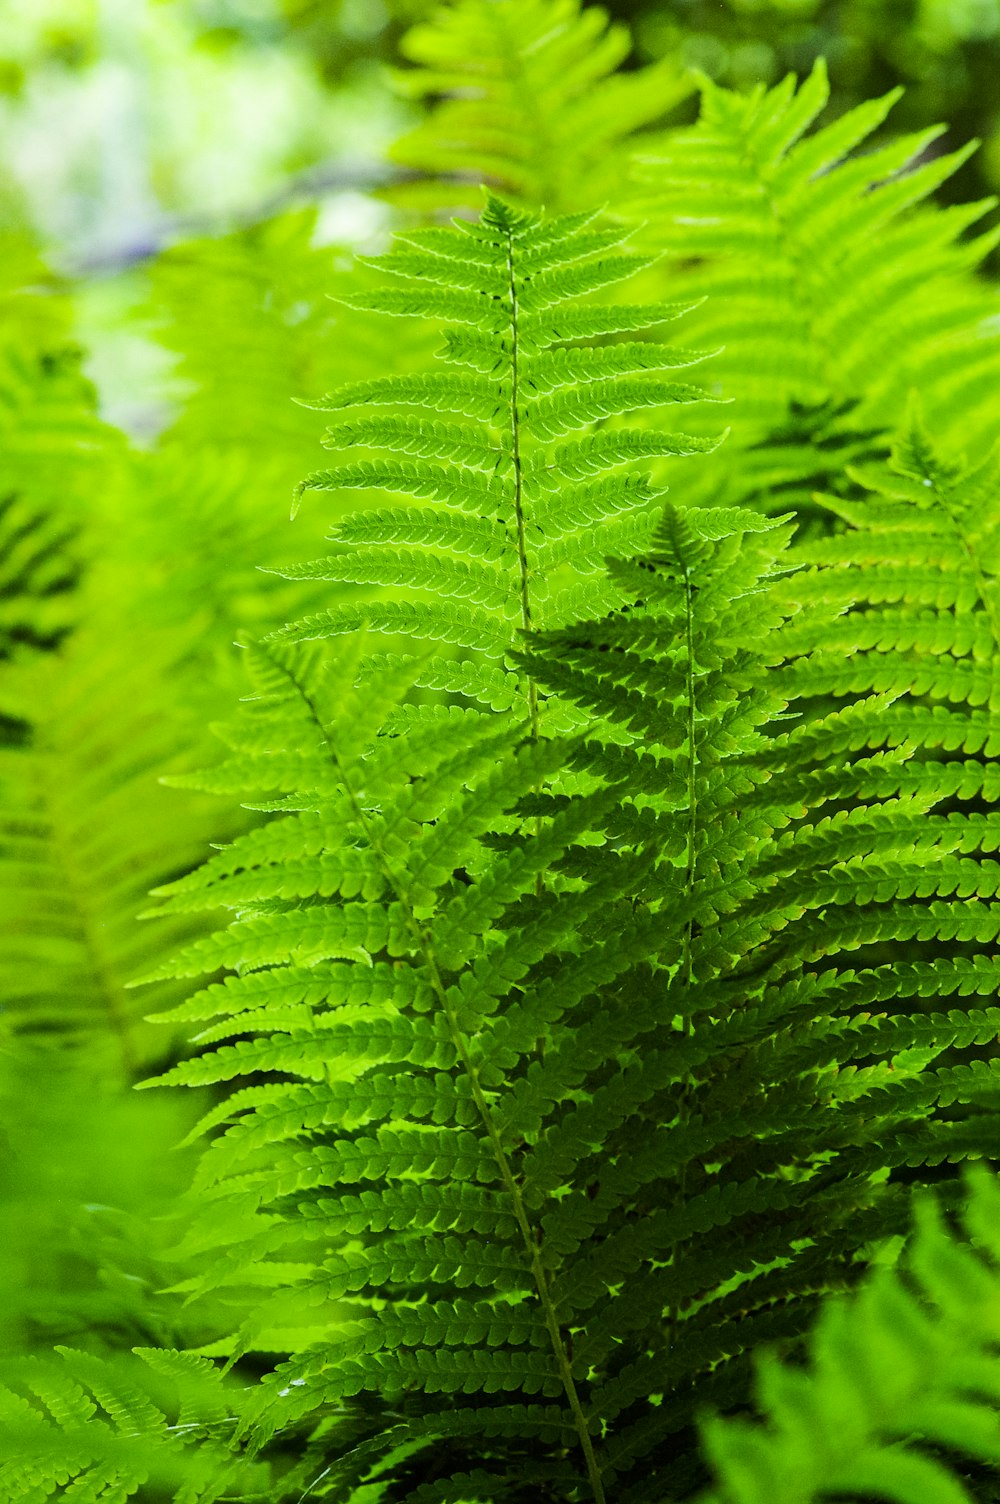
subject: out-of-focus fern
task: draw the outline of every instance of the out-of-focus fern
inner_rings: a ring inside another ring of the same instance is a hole
[[[764,1423],[717,1419],[704,1426],[705,1448],[718,1480],[701,1504],[812,1504],[831,1497],[876,1498],[896,1504],[969,1504],[978,1494],[962,1482],[970,1463],[986,1467],[995,1488],[1000,1476],[1000,1439],[995,1408],[1000,1381],[1000,1192],[995,1179],[981,1168],[968,1174],[968,1201],[961,1214],[968,1242],[947,1227],[933,1199],[917,1201],[916,1233],[897,1270],[878,1272],[852,1298],[825,1303],[809,1338],[806,1368],[765,1355],[757,1365],[756,1398]]]
[[[16,647],[51,649],[63,636],[78,612],[74,594],[86,548],[77,536],[85,525],[91,496],[113,487],[123,448],[119,438],[97,419],[92,391],[79,374],[77,356],[69,350],[35,351],[5,343],[0,349],[0,658],[6,658]],[[0,712],[5,710],[0,680]]]
[[[0,924],[6,937],[0,961],[0,981],[6,1026],[87,1058],[100,1075],[129,1082],[164,1051],[165,1037],[142,1023],[143,1011],[124,984],[158,952],[163,936],[136,922],[149,887],[204,857],[210,831],[232,829],[231,819],[192,799],[183,805],[157,782],[160,774],[184,766],[185,742],[201,743],[170,708],[174,662],[158,641],[131,633],[126,654],[115,640],[105,647],[106,616],[78,632],[60,653],[43,655],[9,667],[4,675],[8,708],[28,726],[26,744],[0,750]]]
[[[149,269],[149,294],[142,318],[178,359],[177,375],[188,389],[163,440],[184,450],[233,450],[262,459],[270,467],[283,462],[289,486],[300,476],[318,439],[318,421],[294,400],[311,396],[346,368],[352,375],[359,360],[366,375],[365,354],[371,343],[357,320],[340,334],[337,326],[345,321],[328,298],[342,279],[347,258],[337,247],[313,245],[317,213],[312,209],[293,212],[223,237],[186,241],[159,256]]]
[[[337,380],[360,380],[390,370],[400,372],[425,365],[434,347],[428,325],[377,320],[330,300],[346,284],[356,291],[365,274],[350,273],[346,253],[334,246],[315,246],[316,212],[302,210],[219,239],[188,241],[161,256],[152,266],[144,319],[178,358],[177,372],[187,390],[152,453],[137,460],[123,514],[116,519],[115,550],[138,585],[136,593],[157,622],[174,630],[197,613],[210,657],[182,680],[178,693],[213,696],[236,680],[219,657],[237,634],[303,613],[319,595],[315,584],[283,584],[257,567],[287,548],[287,511],[281,499],[314,461],[322,423],[301,401]],[[318,547],[322,534],[310,512],[297,524],[303,550]]]
[[[967,156],[972,147],[919,160],[943,128],[908,135],[860,155],[851,155],[886,118],[896,95],[865,103],[810,135],[805,132],[828,101],[825,72],[819,64],[797,91],[791,76],[772,89],[736,95],[703,79],[702,117],[695,126],[672,132],[641,166],[642,187],[630,211],[647,220],[652,243],[686,267],[686,285],[710,298],[691,323],[701,341],[727,347],[714,370],[734,403],[735,431],[755,433],[782,424],[791,398],[807,405],[858,398],[860,425],[892,426],[911,385],[921,390],[934,431],[945,440],[981,448],[994,429],[991,398],[1000,365],[995,298],[968,274],[1000,237],[1000,228],[962,238],[994,204],[992,200],[942,210],[921,205]]]
[[[618,196],[634,133],[662,120],[692,91],[677,64],[668,60],[635,71],[614,72],[631,50],[627,29],[609,24],[605,11],[570,0],[461,0],[437,9],[429,19],[407,32],[400,45],[405,58],[418,66],[395,75],[404,93],[434,99],[428,118],[394,145],[390,158],[414,171],[415,179],[392,188],[386,195],[395,203],[423,214],[479,209],[479,185],[485,182],[515,205],[557,212],[598,207]]]
[[[0,1163],[0,1196],[4,1209],[4,1235],[0,1245],[0,1356],[40,1354],[59,1341],[99,1354],[126,1350],[135,1344],[166,1346],[194,1345],[213,1334],[219,1315],[206,1306],[182,1308],[181,1299],[162,1293],[167,1282],[163,1255],[180,1234],[173,1206],[191,1177],[191,1151],[181,1155],[175,1147],[192,1125],[194,1104],[175,1097],[152,1103],[123,1089],[111,1074],[51,1048],[52,1036],[42,1041],[0,1040],[0,1119],[3,1147]]]
[[[78,1500],[125,1500],[131,1497],[169,1499],[176,1504],[203,1504],[238,1493],[239,1498],[264,1501],[271,1495],[267,1468],[245,1458],[227,1444],[246,1398],[235,1385],[224,1385],[210,1361],[192,1354],[155,1349],[137,1349],[140,1358],[97,1359],[91,1354],[63,1346],[53,1359],[32,1358],[0,1364],[0,1415],[4,1444],[0,1464],[0,1501],[4,1504],[42,1504],[51,1497]]]

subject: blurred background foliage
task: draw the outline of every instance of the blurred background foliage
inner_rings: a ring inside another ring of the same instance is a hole
[[[439,29],[443,9],[430,0],[36,0],[32,5],[0,7],[0,134],[4,172],[0,212],[7,227],[31,225],[51,266],[76,280],[75,326],[108,415],[138,437],[155,432],[184,388],[171,379],[174,362],[137,316],[149,307],[145,268],[173,244],[263,224],[286,208],[308,207],[315,216],[309,242],[378,248],[388,222],[382,191],[418,209],[428,202],[407,182],[414,162],[428,166],[420,129],[446,85],[424,66],[426,22]],[[774,83],[789,70],[804,76],[818,57],[826,58],[831,83],[830,117],[901,84],[906,90],[892,117],[895,133],[942,120],[950,129],[932,150],[942,153],[975,137],[984,144],[938,191],[946,203],[980,198],[1000,187],[1000,0],[613,0],[603,9],[623,26],[611,44],[614,67],[648,77],[671,123],[690,122],[697,108],[688,70],[697,69],[728,88]],[[536,195],[552,207],[553,192]]]
[[[427,96],[406,99],[407,58],[420,58],[419,32],[410,29],[439,10],[430,0],[37,0],[0,11],[0,113],[5,173],[22,194],[25,212],[61,265],[76,272],[101,272],[141,259],[174,237],[263,219],[287,202],[320,201],[322,237],[356,239],[372,234],[379,223],[366,193],[387,178],[386,148],[427,106]],[[774,83],[789,69],[803,75],[821,55],[831,73],[831,115],[902,84],[907,91],[893,118],[895,130],[947,121],[951,145],[978,137],[984,146],[942,191],[957,202],[984,195],[1000,186],[1000,0],[611,0],[603,9],[629,27],[621,66],[634,69],[663,59],[678,69],[697,68],[728,88]]]
[[[140,269],[176,242],[260,224],[287,207],[314,206],[313,243],[377,246],[388,222],[379,191],[407,192],[407,138],[439,101],[433,76],[421,83],[423,32],[441,13],[432,0],[36,0],[32,5],[0,7],[0,135],[6,188],[0,210],[7,224],[30,224],[51,264],[78,281],[76,327],[109,416],[138,436],[157,430],[168,402],[183,390],[171,382],[172,363],[135,317],[149,293]],[[654,69],[671,121],[691,121],[697,112],[692,89],[668,84],[696,68],[729,88],[773,83],[790,69],[803,76],[818,57],[826,58],[831,80],[830,116],[901,84],[906,91],[892,118],[895,132],[942,120],[950,127],[935,152],[977,137],[983,145],[938,192],[945,202],[979,198],[1000,186],[1000,0],[613,0],[604,10],[625,25],[614,45],[616,65],[627,71]]]

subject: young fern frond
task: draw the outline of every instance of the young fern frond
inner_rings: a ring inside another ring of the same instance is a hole
[[[757,1361],[756,1398],[764,1423],[716,1419],[703,1426],[705,1449],[716,1473],[716,1486],[702,1498],[702,1504],[814,1504],[833,1495],[876,1497],[898,1504],[969,1504],[974,1495],[962,1485],[962,1463],[986,1465],[994,1479],[1000,1462],[995,1406],[1000,1377],[998,1306],[1000,1302],[1000,1196],[995,1178],[980,1167],[968,1172],[968,1200],[961,1213],[966,1239],[955,1236],[930,1197],[916,1203],[916,1232],[898,1268],[871,1275],[853,1297],[825,1303],[809,1337],[805,1370],[766,1354]]]
[[[479,209],[479,185],[484,182],[515,204],[556,213],[571,208],[597,208],[617,195],[635,133],[662,120],[689,94],[691,86],[673,59],[627,73],[614,71],[631,49],[627,29],[609,24],[603,11],[571,0],[464,0],[441,8],[405,34],[400,45],[404,57],[416,67],[396,72],[399,89],[410,97],[437,96],[427,118],[393,145],[389,157],[413,172],[413,178],[394,187],[385,195],[401,207],[426,215]]]

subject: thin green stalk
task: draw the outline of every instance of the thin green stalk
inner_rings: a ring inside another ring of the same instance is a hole
[[[682,565],[684,573],[685,609],[687,775],[687,796],[688,806],[684,900],[688,915],[685,923],[680,971],[685,991],[689,993],[693,983],[692,941],[694,921],[690,909],[694,893],[696,872],[697,810],[697,752],[695,732],[695,696],[693,622],[693,589],[688,568]],[[677,1118],[682,1125],[687,1113],[690,1083],[687,1077],[682,1083]],[[673,1304],[669,1311],[668,1341],[672,1346],[676,1337],[679,1308]],[[679,1198],[681,1206],[685,1203],[687,1191],[687,1161],[681,1167],[679,1179]],[[684,1033],[689,1038],[693,1033],[693,1023],[689,1014],[684,1015]]]
[[[518,407],[519,393],[519,334],[518,327],[519,309],[513,251],[513,237],[508,229],[506,236],[512,348],[511,353],[511,449],[514,480],[514,507],[518,563],[519,567],[522,628],[527,634],[533,630],[529,580],[530,574],[527,553],[523,488],[523,472],[520,448],[520,428]],[[532,741],[537,741],[539,733],[539,717],[537,691],[533,678],[528,680],[528,707]]]

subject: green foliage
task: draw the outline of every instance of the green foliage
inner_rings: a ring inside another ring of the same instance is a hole
[[[925,158],[932,132],[870,149],[885,99],[807,134],[827,102],[823,74],[741,98],[706,82],[698,126],[645,134],[679,95],[667,73],[615,74],[627,43],[601,12],[561,0],[462,1],[410,33],[411,82],[438,103],[402,149],[418,173],[393,250],[358,262],[316,244],[310,211],[168,252],[153,268],[148,306],[186,391],[162,437],[137,454],[107,430],[65,356],[63,314],[16,302],[4,354],[0,881],[4,1168],[11,1231],[0,1254],[7,1433],[0,1498],[379,1501],[682,1504],[707,1484],[698,1417],[751,1405],[751,1354],[764,1342],[797,1359],[816,1316],[905,1238],[913,1183],[958,1206],[957,1165],[996,1156],[997,1118],[996,515],[995,303],[975,274],[991,237],[964,238],[984,210],[929,205],[960,156]],[[831,1384],[780,1446],[716,1424],[715,1453],[779,1470],[810,1448],[805,1488],[830,1488],[817,1439],[838,1435],[845,1390]],[[891,1398],[854,1435],[899,1455],[939,1447],[973,1436],[965,1415],[890,1435]],[[503,188],[474,223],[415,225],[484,179]],[[321,427],[306,401],[327,415],[329,463],[297,485],[298,543],[284,542],[285,489],[307,469]],[[188,1092],[122,1097],[122,1087],[153,1073]],[[222,763],[201,775],[210,723],[227,747]],[[973,1448],[975,1497],[990,1500],[986,1450]],[[645,228],[625,178],[638,147]],[[239,659],[251,692],[233,707]]]
[[[131,637],[131,653],[108,652],[93,624],[79,631],[60,655],[44,654],[19,664],[5,675],[7,707],[27,729],[22,744],[0,749],[0,912],[6,940],[0,966],[6,1029],[40,1039],[57,1037],[61,1049],[87,1058],[102,1078],[130,1080],[162,1054],[169,1041],[141,1021],[150,1001],[138,1008],[125,985],[159,948],[163,937],[136,923],[151,885],[204,856],[208,829],[222,825],[216,813],[191,801],[184,810],[156,780],[183,760],[191,729],[165,713],[173,666],[154,637]],[[191,930],[190,924],[175,931],[178,941]]]
[[[993,298],[967,275],[998,240],[1000,228],[961,239],[992,205],[988,200],[947,210],[919,207],[968,155],[969,147],[919,159],[942,133],[939,126],[908,134],[875,149],[851,156],[886,118],[896,96],[871,101],[806,135],[828,99],[825,69],[819,64],[797,90],[791,75],[773,89],[738,96],[703,80],[703,110],[696,126],[672,133],[639,167],[644,184],[633,211],[648,221],[655,246],[690,266],[682,284],[708,300],[692,321],[695,339],[711,347],[726,344],[714,371],[734,403],[734,421],[762,430],[781,424],[790,398],[808,405],[853,400],[859,425],[884,427],[898,422],[909,387],[919,387],[935,433],[954,443],[980,449],[993,433],[990,400],[998,359]]]
[[[264,1468],[234,1455],[221,1437],[238,1417],[241,1395],[222,1385],[217,1370],[206,1360],[189,1353],[137,1349],[138,1359],[98,1360],[86,1352],[60,1346],[58,1360],[21,1359],[0,1368],[0,1413],[3,1417],[5,1455],[0,1464],[0,1498],[7,1504],[36,1504],[53,1497],[124,1500],[131,1497],[167,1497],[181,1504],[227,1496],[233,1490],[249,1490],[258,1495],[268,1485]]]
[[[587,216],[543,222],[492,200],[478,225],[412,233],[380,265],[404,285],[353,296],[353,306],[454,321],[443,353],[466,371],[378,377],[346,386],[322,405],[345,416],[327,440],[350,460],[305,480],[301,490],[384,489],[417,504],[362,512],[335,525],[339,553],[286,575],[397,587],[395,595],[305,618],[248,653],[256,698],[225,734],[232,755],[207,780],[278,816],[161,892],[169,914],[225,904],[237,913],[227,930],[184,949],[149,978],[234,971],[165,1016],[201,1024],[201,1053],[159,1079],[191,1086],[240,1082],[199,1128],[227,1127],[205,1150],[185,1251],[213,1255],[189,1291],[225,1290],[252,1313],[214,1352],[292,1351],[262,1387],[244,1428],[256,1448],[306,1421],[314,1428],[300,1477],[334,1498],[381,1458],[393,1499],[421,1457],[438,1485],[512,1498],[522,1486],[643,1499],[698,1486],[695,1408],[742,1398],[747,1352],[765,1337],[797,1338],[824,1292],[849,1284],[870,1243],[905,1228],[906,1200],[885,1170],[923,1171],[989,1150],[994,1070],[973,1052],[996,1035],[996,1011],[905,1012],[906,1003],[991,985],[996,915],[967,895],[992,896],[991,867],[974,854],[1000,844],[995,823],[937,816],[949,769],[925,761],[910,780],[912,746],[856,758],[887,697],[781,726],[787,703],[813,668],[781,550],[789,530],[740,508],[666,510],[632,471],[613,482],[608,465],[701,446],[617,422],[640,406],[703,397],[658,375],[693,358],[653,342],[580,343],[640,325],[629,305],[561,305],[634,269]],[[369,654],[360,628],[454,645],[463,655]],[[903,968],[891,947],[918,938],[939,944],[935,964]],[[601,582],[596,561],[624,542],[632,556]],[[413,685],[473,702],[406,701]],[[353,1398],[390,1407],[381,1427]],[[335,638],[337,659],[303,648]]]
[[[614,71],[631,50],[627,29],[609,24],[604,10],[572,0],[462,0],[461,4],[437,7],[426,21],[407,32],[399,47],[414,68],[396,73],[397,84],[409,97],[431,97],[434,103],[428,117],[394,144],[390,158],[413,171],[414,178],[391,188],[390,201],[420,212],[479,208],[478,183],[485,182],[516,205],[546,208],[550,213],[596,207],[617,196],[633,133],[663,120],[691,90],[673,59],[630,73]]]
[[[933,1199],[918,1202],[916,1234],[897,1270],[880,1270],[850,1300],[827,1303],[809,1337],[806,1369],[766,1357],[758,1363],[755,1398],[766,1424],[717,1420],[705,1426],[705,1448],[718,1473],[718,1488],[703,1498],[705,1504],[806,1504],[836,1494],[884,1499],[903,1504],[967,1504],[976,1495],[961,1480],[969,1462],[995,1468],[1000,1460],[996,1421],[1000,1200],[996,1180],[981,1169],[968,1176],[969,1198],[961,1218],[971,1246],[947,1227]]]

